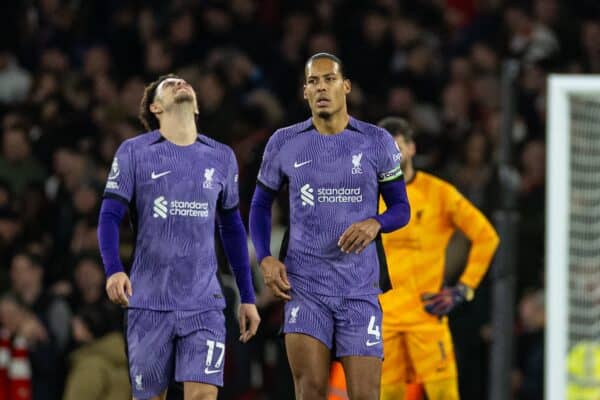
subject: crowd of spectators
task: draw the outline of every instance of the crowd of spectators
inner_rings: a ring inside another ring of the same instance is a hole
[[[115,149],[122,141],[143,132],[137,116],[144,85],[165,73],[174,72],[190,82],[198,94],[200,132],[234,147],[240,167],[241,211],[246,218],[262,152],[269,135],[277,128],[309,117],[302,95],[304,60],[313,53],[327,51],[340,56],[353,86],[348,101],[351,115],[375,123],[387,114],[406,117],[417,131],[418,167],[449,179],[492,220],[498,205],[497,165],[501,128],[501,68],[505,59],[518,59],[517,114],[511,139],[519,221],[518,242],[528,244],[517,254],[517,295],[521,302],[518,326],[521,345],[515,359],[514,399],[540,399],[543,360],[539,345],[544,325],[543,290],[546,84],[548,73],[600,73],[600,4],[595,0],[523,0],[512,2],[500,0],[171,0],[27,0],[0,4],[0,324],[6,332],[27,338],[35,400],[82,399],[94,391],[112,399],[127,398],[127,369],[122,335],[122,311],[108,303],[104,290],[104,275],[96,237],[98,211],[103,188]],[[228,344],[226,382],[230,382],[220,394],[223,399],[292,399],[291,379],[278,333],[282,307],[255,280],[263,326],[250,345],[238,344],[234,313],[237,294],[225,264],[221,278],[228,303]],[[463,399],[486,399],[490,312],[488,276],[475,302],[457,312],[453,322],[461,377]],[[132,251],[132,233],[124,225],[121,236],[121,255],[126,262]],[[280,233],[286,221],[286,203],[278,203],[275,233]],[[122,386],[126,391],[108,392]]]

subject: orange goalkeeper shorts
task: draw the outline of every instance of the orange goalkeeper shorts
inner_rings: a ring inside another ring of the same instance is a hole
[[[444,326],[434,330],[424,331],[383,332],[384,356],[382,368],[382,385],[401,382],[410,383],[421,383],[453,378],[457,378],[457,371],[452,340],[448,325]]]

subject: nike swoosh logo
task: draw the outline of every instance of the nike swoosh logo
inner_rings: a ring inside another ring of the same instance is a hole
[[[206,367],[204,371],[207,375],[218,373],[222,371],[221,369],[212,370],[207,367]]]
[[[298,168],[304,165],[308,164],[312,162],[312,160],[309,160],[304,162],[298,163],[297,160],[294,164],[294,168]]]
[[[151,178],[153,179],[156,179],[160,177],[164,176],[171,173],[170,169],[169,171],[167,171],[159,173],[155,173],[154,170],[151,174]]]
[[[372,342],[368,340],[366,342],[366,346],[369,347],[376,345],[382,342],[380,341],[378,341]]]

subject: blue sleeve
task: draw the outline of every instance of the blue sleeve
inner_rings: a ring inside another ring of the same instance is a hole
[[[250,233],[255,250],[257,260],[259,264],[266,257],[271,255],[270,250],[271,225],[272,207],[276,194],[277,193],[263,186],[259,183],[256,187],[251,203],[250,212],[249,225]]]
[[[255,303],[255,298],[248,252],[247,234],[238,208],[234,210],[219,211],[217,218],[217,223],[223,247],[227,258],[231,266],[239,290],[242,303]]]
[[[124,272],[124,268],[119,255],[119,228],[127,209],[127,207],[124,202],[111,198],[105,198],[102,202],[99,216],[98,231],[98,239],[100,251],[104,266],[106,278],[118,272]]]
[[[387,208],[384,213],[374,217],[381,225],[381,231],[384,233],[388,233],[396,230],[406,225],[410,219],[410,207],[406,192],[406,186],[403,179],[396,179],[396,180],[382,184],[380,184],[380,190]]]

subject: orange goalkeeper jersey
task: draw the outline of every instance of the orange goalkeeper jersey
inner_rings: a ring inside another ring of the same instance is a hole
[[[456,229],[461,230],[471,242],[471,246],[466,266],[459,281],[472,288],[476,288],[486,272],[499,242],[498,234],[485,216],[450,184],[425,172],[416,172],[412,181],[407,184],[407,193],[411,208],[411,218],[408,225],[396,231],[382,236],[392,286],[391,290],[379,297],[384,313],[384,324],[388,329],[399,330],[430,329],[440,325],[438,318],[425,312],[420,294],[439,291],[443,285],[446,249],[449,241]],[[380,198],[380,210],[385,210],[385,203]]]

